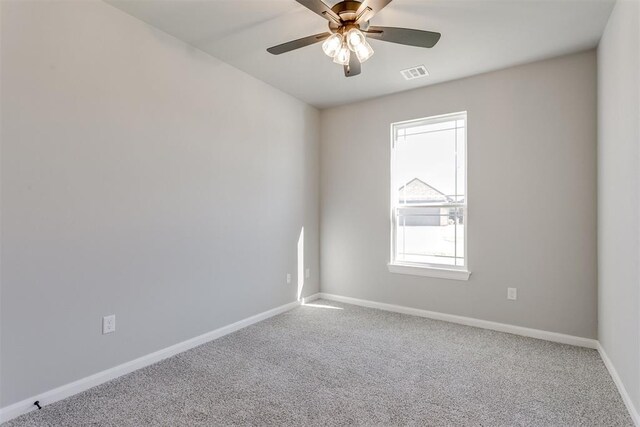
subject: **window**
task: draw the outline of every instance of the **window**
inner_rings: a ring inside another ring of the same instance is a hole
[[[464,112],[392,124],[391,159],[391,262],[388,269],[393,272],[468,280],[466,249],[467,202],[466,185],[466,112]]]

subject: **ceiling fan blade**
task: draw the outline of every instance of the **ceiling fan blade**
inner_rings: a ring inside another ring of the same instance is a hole
[[[342,21],[338,15],[328,6],[320,0],[295,0],[299,3],[315,13],[321,16],[329,21],[340,25]]]
[[[344,68],[345,77],[350,77],[355,76],[361,74],[361,64],[355,54],[351,54],[350,60],[348,65],[345,65]]]
[[[370,26],[366,32],[367,37],[384,41],[389,42],[406,45],[427,48],[432,48],[439,40],[442,34],[435,32],[425,31],[412,29],[392,27]]]
[[[278,55],[313,44],[321,41],[329,37],[332,33],[327,32],[306,37],[288,42],[275,46],[271,47],[266,50],[273,55]]]
[[[368,21],[376,14],[391,2],[393,0],[363,0],[361,4],[356,13],[356,23],[359,23]]]

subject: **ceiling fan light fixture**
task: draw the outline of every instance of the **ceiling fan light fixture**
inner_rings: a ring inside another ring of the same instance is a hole
[[[343,43],[343,39],[342,35],[338,33],[335,33],[328,37],[322,45],[322,49],[326,55],[332,58],[337,54]]]
[[[346,38],[349,49],[355,52],[357,48],[366,42],[364,34],[360,30],[356,28],[352,28],[346,33]]]
[[[348,65],[350,60],[351,51],[345,43],[343,43],[339,50],[337,52],[334,57],[334,61],[333,62],[338,64],[341,65]]]
[[[407,28],[378,26],[370,26],[370,20],[393,0],[326,0],[294,0],[298,3],[328,21],[328,31],[312,35],[270,47],[266,50],[273,55],[278,55],[321,42],[324,53],[332,59],[334,63],[344,66],[344,77],[352,77],[361,74],[361,64],[370,58],[375,53],[366,39],[374,39],[386,42],[423,48],[431,48],[435,46],[441,37],[441,33]]]
[[[373,56],[374,52],[373,48],[365,41],[361,44],[356,47],[355,52],[359,61],[362,63],[364,62]]]

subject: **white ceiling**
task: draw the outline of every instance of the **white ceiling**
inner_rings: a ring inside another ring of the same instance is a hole
[[[110,4],[314,106],[324,108],[468,76],[540,59],[591,48],[597,45],[613,5],[613,0],[395,0],[371,20],[373,25],[396,26],[442,32],[441,41],[433,49],[423,49],[371,40],[375,55],[363,65],[362,75],[345,79],[342,69],[322,53],[320,44],[310,46],[275,57],[265,51],[267,47],[327,30],[326,21],[292,0],[105,0]],[[399,71],[423,63],[431,74],[427,78],[405,81]]]

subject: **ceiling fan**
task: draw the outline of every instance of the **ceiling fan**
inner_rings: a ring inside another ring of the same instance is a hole
[[[361,64],[371,57],[374,52],[366,38],[412,46],[427,48],[433,47],[441,37],[441,33],[419,30],[393,27],[371,26],[369,22],[371,18],[391,2],[391,0],[344,0],[330,7],[320,0],[296,0],[296,1],[329,21],[329,32],[313,35],[268,48],[269,53],[277,55],[323,41],[322,49],[336,63],[343,66],[345,76],[349,77],[361,74]]]

